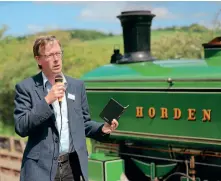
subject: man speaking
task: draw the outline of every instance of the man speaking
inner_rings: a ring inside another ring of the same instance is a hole
[[[36,39],[33,48],[33,53],[36,60],[41,71],[37,74],[22,81],[15,86],[15,108],[14,113],[15,129],[16,133],[22,137],[28,136],[28,141],[23,155],[20,178],[20,181],[80,181],[81,176],[83,180],[88,181],[88,157],[86,143],[86,137],[97,140],[101,140],[107,136],[118,127],[118,122],[114,119],[111,125],[107,123],[102,124],[91,120],[90,116],[85,87],[83,81],[72,78],[62,73],[62,51],[60,43],[55,36],[44,36]]]

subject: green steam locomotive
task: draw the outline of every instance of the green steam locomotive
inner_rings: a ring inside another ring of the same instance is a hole
[[[205,57],[201,60],[158,60],[151,55],[150,37],[152,20],[155,16],[149,11],[127,11],[122,13],[117,17],[120,19],[123,31],[124,47],[124,55],[122,55],[118,49],[115,49],[109,64],[99,67],[80,78],[85,81],[90,109],[92,118],[103,123],[104,120],[99,117],[100,112],[111,98],[115,99],[124,106],[129,105],[119,120],[119,128],[111,134],[108,140],[101,142],[93,142],[93,150],[89,157],[89,177],[91,181],[120,181],[124,180],[137,181],[144,181],[148,180],[153,181],[202,181],[206,180],[211,181],[216,181],[221,180],[221,112],[220,108],[221,102],[221,38],[218,37],[207,43],[203,44]]]

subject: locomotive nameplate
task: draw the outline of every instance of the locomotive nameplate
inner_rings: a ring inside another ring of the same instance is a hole
[[[182,112],[185,111],[186,111],[187,115],[186,119],[189,121],[195,121],[200,119],[198,118],[196,116],[196,109],[192,108],[189,108],[185,110],[181,110],[180,108],[173,108],[172,110],[168,110],[168,108],[166,108],[162,107],[161,109],[160,107],[160,113],[159,115],[161,119],[168,119],[168,112],[171,111],[169,112],[173,115],[173,119],[175,120],[179,120],[182,116]],[[156,112],[156,108],[152,107],[150,107],[146,109],[144,107],[138,106],[136,108],[136,117],[139,118],[143,118],[147,115],[151,120],[157,116]],[[201,112],[202,113],[200,118],[202,122],[211,122],[211,109],[202,109]],[[146,115],[145,114],[146,112]]]
[[[125,113],[120,117],[118,131],[122,131],[137,134],[167,135],[176,137],[182,137],[198,139],[207,139],[211,141],[213,139],[218,139],[221,146],[221,133],[220,129],[221,125],[221,103],[220,105],[221,98],[221,94],[212,92],[203,92],[199,93],[195,92],[142,92],[144,91],[136,92],[122,92],[112,91],[108,92],[89,92],[89,101],[91,108],[91,116],[101,122],[104,121],[97,116],[111,96],[112,97],[119,101],[123,105],[130,105]],[[93,104],[98,100],[99,100],[99,104]],[[139,139],[143,139],[140,136]]]

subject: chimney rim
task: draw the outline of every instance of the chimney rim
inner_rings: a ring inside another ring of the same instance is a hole
[[[134,10],[130,11],[125,11],[121,12],[121,14],[116,17],[126,16],[130,16],[133,15],[131,16],[138,15],[136,16],[142,15],[146,16],[144,15],[151,16],[157,16],[154,14],[152,14],[150,10]]]

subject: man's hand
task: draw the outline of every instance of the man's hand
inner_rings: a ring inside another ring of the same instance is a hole
[[[53,85],[51,89],[45,98],[46,102],[49,104],[51,104],[59,98],[64,96],[65,88],[63,83],[55,83],[57,84]]]
[[[111,123],[111,125],[106,122],[105,122],[103,127],[102,128],[102,132],[106,134],[109,134],[117,128],[119,124],[117,120],[115,119],[113,119]]]

